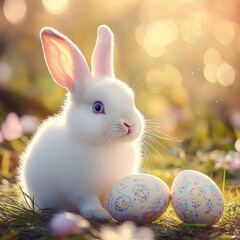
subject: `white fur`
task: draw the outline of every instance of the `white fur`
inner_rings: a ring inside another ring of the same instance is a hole
[[[140,139],[143,133],[144,124],[144,120],[141,113],[135,108],[133,92],[125,83],[111,76],[99,76],[78,82],[78,88],[73,93],[73,88],[69,89],[66,101],[62,111],[57,115],[48,119],[41,125],[21,157],[21,163],[19,171],[19,182],[24,192],[34,198],[36,204],[41,208],[52,208],[62,210],[78,210],[81,214],[87,218],[106,219],[110,218],[107,212],[103,207],[106,193],[113,184],[121,178],[138,172],[139,166],[141,162],[141,156]],[[105,106],[105,110],[106,114],[97,114],[92,111],[92,107],[95,101],[102,101]],[[125,122],[132,126],[132,133],[127,135],[128,129],[123,123]]]

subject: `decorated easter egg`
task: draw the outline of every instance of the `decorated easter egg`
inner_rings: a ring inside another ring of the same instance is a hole
[[[168,187],[165,182],[158,178],[154,176],[147,174],[137,174],[135,175],[131,175],[120,180],[114,184],[108,192],[106,199],[106,208],[111,216],[116,220],[120,222],[127,221],[133,221],[138,224],[144,224],[149,223],[157,219],[164,213],[168,206],[170,201],[170,191]]]
[[[224,205],[223,197],[217,185],[207,176],[197,171],[190,170],[186,170],[179,173],[175,178],[172,186],[171,193],[171,197],[172,205],[176,213],[180,220],[187,223],[201,223],[206,224],[210,226],[214,224],[219,220],[223,213]]]

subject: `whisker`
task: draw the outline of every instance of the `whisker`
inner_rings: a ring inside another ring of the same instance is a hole
[[[167,120],[164,118],[153,118],[151,119],[145,119],[146,122],[154,122],[159,123],[161,121]]]
[[[142,138],[143,149],[144,153],[145,160],[146,159],[144,166],[145,169],[146,167],[150,168],[150,159],[148,153],[151,154],[151,153],[148,149],[146,145],[146,144]],[[146,165],[147,163],[147,167]]]
[[[179,141],[178,139],[167,134],[160,130],[161,127],[160,126],[152,125],[147,123],[146,126],[146,130],[155,131],[153,132],[158,133],[167,137],[172,140]]]
[[[144,158],[145,156],[144,160],[146,160],[142,162],[144,162],[143,168],[145,169],[147,169],[151,168],[152,162],[152,157],[156,158],[158,156],[154,155],[149,149],[148,150],[147,143],[144,142],[143,145],[144,143]]]
[[[158,156],[162,158],[162,157],[159,152],[158,152],[156,148],[157,148],[156,145],[156,143],[150,140],[152,139],[148,138],[145,138],[144,140],[145,140],[147,144],[148,142],[148,146],[149,146],[156,152]],[[150,151],[155,158],[157,158],[157,156],[155,155]],[[153,145],[154,143],[155,147]]]
[[[145,87],[137,91],[135,91],[135,98],[137,99],[141,99],[143,95],[144,96],[145,96],[151,93],[159,93],[159,90],[151,89],[146,89]]]
[[[155,145],[157,143],[163,148],[170,154],[170,151],[161,143],[159,143],[161,142],[155,139],[156,138],[151,138],[154,143],[155,141]]]
[[[148,128],[150,129],[146,129],[147,132],[155,136],[156,137],[166,140],[179,141],[178,139],[171,136],[161,131],[156,130],[158,129],[154,129]],[[161,135],[158,135],[159,134]],[[164,136],[161,136],[162,135]]]

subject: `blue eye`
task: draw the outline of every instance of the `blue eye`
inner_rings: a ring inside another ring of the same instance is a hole
[[[96,102],[93,107],[93,112],[98,114],[103,113],[101,114],[105,114],[104,110],[104,106],[103,103],[99,102]]]

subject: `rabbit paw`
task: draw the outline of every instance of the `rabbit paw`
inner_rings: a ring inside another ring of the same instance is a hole
[[[89,205],[82,207],[80,212],[82,216],[83,216],[88,219],[92,219],[104,221],[110,220],[110,217],[108,213],[103,207],[99,206],[94,206]]]

